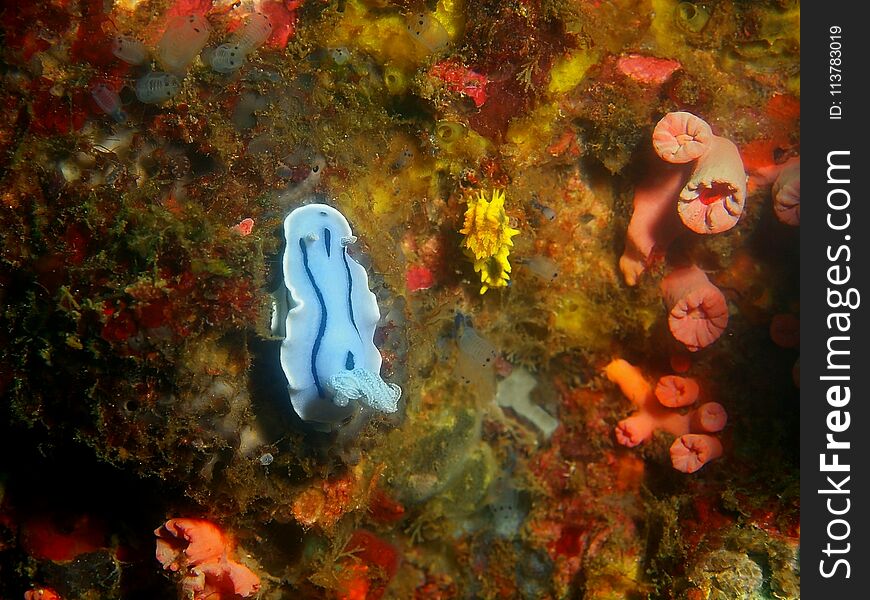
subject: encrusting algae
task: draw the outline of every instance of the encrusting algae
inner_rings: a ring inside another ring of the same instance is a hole
[[[493,190],[491,200],[487,199],[485,192],[480,191],[477,197],[469,197],[468,208],[465,214],[465,223],[460,232],[466,236],[462,245],[473,259],[474,271],[480,273],[482,283],[480,294],[484,294],[489,288],[506,287],[510,278],[511,266],[507,258],[513,243],[511,238],[519,233],[519,230],[511,228],[504,207],[505,195],[503,190]]]

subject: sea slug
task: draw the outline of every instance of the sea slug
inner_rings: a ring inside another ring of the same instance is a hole
[[[292,407],[303,420],[332,426],[339,425],[365,407],[387,413],[397,412],[401,389],[397,385],[384,382],[380,375],[382,358],[372,339],[380,314],[375,295],[369,290],[366,270],[347,254],[347,246],[356,240],[346,219],[339,211],[325,204],[309,204],[293,210],[284,221],[285,250],[283,256],[284,285],[289,293],[289,309],[286,313],[285,336],[280,348],[280,361],[288,382]]]

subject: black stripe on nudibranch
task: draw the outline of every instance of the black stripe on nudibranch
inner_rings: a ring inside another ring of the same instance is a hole
[[[331,232],[327,227],[324,231],[324,241],[327,257],[331,257]]]
[[[317,334],[313,346],[310,360],[311,362],[311,370],[318,392],[321,397],[325,397],[324,391],[321,387],[317,371],[316,360],[325,333],[327,318],[327,310],[322,293],[316,283],[309,265],[307,249],[304,238],[300,238],[299,243],[302,254],[304,268],[320,305],[321,309],[321,316]]]
[[[362,339],[354,317],[353,304],[352,300],[353,282],[351,273],[348,262],[348,257],[346,249],[343,249],[342,256],[347,276],[347,304],[349,313],[349,317],[352,324],[357,332],[358,336]]]
[[[353,370],[355,367],[355,362],[353,353],[350,351],[348,351],[347,354],[345,365],[346,370]]]

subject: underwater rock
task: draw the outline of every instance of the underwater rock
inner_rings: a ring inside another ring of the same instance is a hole
[[[284,221],[285,250],[283,258],[284,282],[292,306],[286,315],[286,335],[280,350],[281,364],[288,381],[293,408],[302,420],[335,426],[354,416],[362,407],[388,413],[397,412],[401,390],[397,385],[384,382],[380,376],[382,358],[373,340],[380,314],[375,295],[369,290],[367,273],[363,267],[347,254],[347,247],[356,240],[346,219],[338,210],[323,204],[310,204],[292,211]]]
[[[496,399],[496,403],[503,408],[509,408],[534,425],[543,434],[545,438],[549,438],[558,426],[559,422],[542,408],[532,402],[530,396],[531,392],[537,385],[537,381],[526,369],[518,368],[512,371],[510,375],[498,384]]]
[[[761,593],[764,582],[764,575],[760,566],[745,554],[724,549],[720,549],[711,552],[699,558],[689,573],[689,579],[699,587],[704,598],[722,598],[748,600],[761,597]]]

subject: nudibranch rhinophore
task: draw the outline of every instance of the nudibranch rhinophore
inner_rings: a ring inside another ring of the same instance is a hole
[[[382,379],[380,373],[382,358],[372,339],[380,314],[375,295],[369,290],[366,270],[347,253],[347,246],[356,240],[346,218],[337,210],[325,204],[308,204],[292,211],[284,221],[285,250],[283,256],[284,283],[289,294],[289,309],[286,313],[285,334],[280,351],[280,361],[288,382],[291,401],[295,411],[305,421],[335,426],[341,424],[364,407],[387,413],[397,412],[401,388]]]

